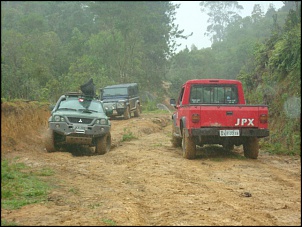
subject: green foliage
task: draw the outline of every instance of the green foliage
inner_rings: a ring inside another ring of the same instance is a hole
[[[134,133],[129,130],[130,129],[124,128],[124,133],[122,139],[122,141],[131,141],[133,139],[137,139],[137,137],[133,134]]]
[[[5,220],[1,219],[1,226],[21,226],[17,223],[13,222],[9,222]]]
[[[286,78],[289,72],[300,69],[301,57],[301,25],[297,25],[291,30],[284,34],[281,40],[276,43],[274,48],[272,51],[271,56],[269,60],[268,65],[272,71],[277,75],[275,79],[281,81]],[[294,80],[297,82],[299,80]]]
[[[146,101],[148,102],[144,102],[143,109],[144,113],[146,111],[153,111],[158,109],[156,105],[158,103],[155,101]]]
[[[34,203],[38,203],[46,200],[46,197],[50,186],[39,178],[53,175],[53,171],[49,169],[43,169],[38,172],[32,172],[29,167],[24,164],[25,163],[10,162],[7,160],[1,160],[1,206],[6,209],[17,209],[25,205]]]
[[[1,87],[1,97],[8,99],[21,98],[31,100],[41,100],[53,102],[62,94],[68,91],[77,91],[79,87],[89,79],[93,78],[98,89],[106,85],[121,83],[135,82],[139,83],[141,88],[151,92],[161,91],[157,84],[165,77],[169,63],[168,59],[172,57],[176,48],[175,38],[187,38],[174,22],[175,18],[175,10],[180,6],[167,2],[61,2],[15,2],[7,1],[1,3],[2,34],[1,67],[2,76]]]
[[[116,225],[115,221],[114,221],[110,219],[102,219],[102,220],[106,225],[111,226],[116,226]]]

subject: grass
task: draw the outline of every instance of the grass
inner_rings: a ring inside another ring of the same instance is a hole
[[[79,195],[80,193],[79,189],[74,188],[70,188],[68,191],[76,195]]]
[[[20,225],[14,222],[9,222],[5,220],[2,220],[1,218],[1,226],[20,226]]]
[[[294,156],[301,155],[301,145],[300,141],[298,142],[295,141],[293,146],[291,149],[286,147],[280,142],[262,142],[262,140],[259,144],[261,145],[261,149],[271,154],[276,155],[283,155]]]
[[[164,145],[161,143],[155,143],[157,144],[152,144],[152,147],[160,147]]]
[[[10,161],[6,159],[1,160],[1,208],[11,210],[18,209],[25,205],[44,202],[47,201],[47,197],[48,193],[52,188],[44,179],[50,176],[54,175],[54,170],[47,168],[43,168],[37,171],[33,171],[31,167],[28,166],[23,163],[17,162],[18,158],[13,159],[15,160]],[[8,221],[4,219],[1,219],[1,226],[22,226],[22,224]],[[111,226],[116,226],[116,224],[112,219],[101,219],[106,225]],[[88,207],[94,209],[102,206],[101,202],[96,204],[92,204]],[[78,190],[72,187],[69,191],[75,193],[73,194],[78,194]]]
[[[47,200],[47,194],[51,187],[41,178],[53,175],[55,173],[51,169],[45,168],[38,171],[32,171],[30,167],[27,166],[23,163],[19,163],[15,161],[10,162],[7,160],[1,160],[1,207],[5,209],[17,209],[25,205],[43,202]]]
[[[91,204],[87,206],[91,209],[94,209],[102,206],[102,204],[98,203],[96,204]]]
[[[137,139],[137,137],[128,129],[124,128],[124,133],[122,139],[123,143],[125,141],[131,141],[133,139]]]
[[[102,219],[102,221],[106,224],[110,226],[116,226],[116,224],[113,220],[107,219]]]
[[[159,114],[164,114],[171,115],[173,114],[167,111],[168,110],[155,109],[153,110],[147,110],[143,112],[143,113],[147,115],[150,114],[148,115]]]

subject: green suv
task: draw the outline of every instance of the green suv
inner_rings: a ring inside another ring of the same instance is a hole
[[[101,101],[95,97],[90,95],[85,95],[81,93],[72,92],[61,96],[54,107],[52,108],[51,115],[48,121],[48,126],[47,135],[45,138],[45,147],[48,152],[59,150],[62,145],[71,144],[89,145],[91,147],[95,147],[95,152],[98,154],[104,154],[110,151],[111,143],[111,132],[110,134],[111,125],[110,121],[106,114]]]

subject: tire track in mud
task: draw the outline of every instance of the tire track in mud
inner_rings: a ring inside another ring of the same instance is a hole
[[[233,164],[238,162],[238,160],[234,161],[227,159],[227,169],[218,171],[213,174],[213,170],[202,170],[202,172],[195,173],[196,169],[201,166],[195,165],[199,160],[190,161],[186,160],[183,161],[191,162],[181,167],[182,171],[182,175],[178,174],[178,178],[184,179],[188,183],[192,177],[192,182],[198,182],[203,173],[210,173],[202,178],[208,177],[212,175],[216,176],[216,179],[210,178],[207,180],[210,181],[216,181],[213,186],[213,182],[210,184],[204,183],[204,185],[198,185],[198,189],[194,188],[193,192],[195,192],[194,196],[198,196],[204,193],[218,194],[222,198],[228,198],[226,203],[223,199],[212,200],[207,203],[212,205],[216,203],[218,207],[224,204],[223,207],[230,207],[229,210],[230,214],[235,213],[239,213],[239,215],[231,215],[232,218],[224,220],[225,224],[235,223],[239,225],[245,224],[252,225],[269,225],[278,223],[278,218],[280,215],[275,210],[285,209],[288,205],[281,204],[277,207],[270,202],[281,196],[277,193],[270,193],[271,189],[269,185],[263,194],[262,188],[258,190],[259,185],[264,186],[268,180],[275,184],[276,178],[268,179],[269,175],[265,170],[272,167],[266,167],[263,172],[257,170],[264,168],[258,160],[255,161],[251,160],[244,160],[240,166]],[[253,196],[252,201],[249,201],[249,206],[255,209],[255,216],[250,216],[248,212],[242,212],[242,208],[244,207],[246,202],[244,199],[250,199],[242,197],[243,193],[248,190],[253,191]],[[184,185],[183,188],[192,188],[192,185]],[[215,217],[212,224],[218,225],[222,222],[215,222]],[[212,210],[216,208],[205,208],[203,210]],[[244,186],[239,185],[242,180],[244,182]],[[297,187],[297,192],[301,191],[301,187]],[[277,175],[273,176],[280,176],[281,171],[278,171]],[[201,188],[205,189],[196,194]],[[268,204],[262,202],[267,200]],[[270,213],[275,211],[276,215]],[[194,177],[194,173],[197,174],[197,177]],[[188,223],[186,220],[181,223]],[[249,181],[255,182],[257,183],[249,183]],[[187,195],[191,195],[187,190]],[[208,166],[213,166],[213,164],[209,164]],[[268,200],[267,197],[272,197]]]

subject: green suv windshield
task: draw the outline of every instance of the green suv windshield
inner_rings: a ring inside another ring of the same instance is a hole
[[[110,96],[123,95],[127,95],[128,93],[128,92],[127,88],[126,88],[120,87],[122,88],[108,88],[104,89],[103,94],[103,96]]]
[[[82,110],[88,110],[88,111],[104,113],[104,111],[101,103],[97,101],[93,100],[87,100],[80,98],[76,98],[78,99],[69,99],[61,101],[59,106],[58,109],[59,110],[75,110],[73,111]]]

